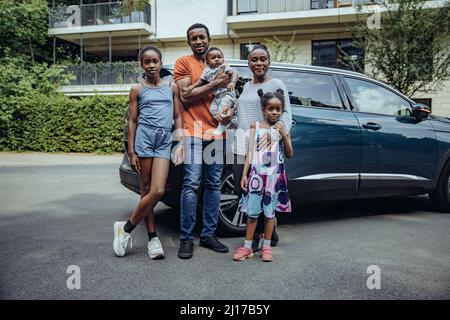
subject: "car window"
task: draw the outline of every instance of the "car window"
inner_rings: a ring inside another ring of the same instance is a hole
[[[411,116],[411,108],[409,102],[399,96],[393,92],[377,84],[362,80],[346,77],[344,78],[349,88],[354,101],[355,101],[359,112],[372,113],[395,116]]]
[[[287,87],[289,92],[291,107],[317,107],[339,109],[343,109],[343,105],[337,88],[332,75],[295,71],[273,70],[271,77],[281,79]]]

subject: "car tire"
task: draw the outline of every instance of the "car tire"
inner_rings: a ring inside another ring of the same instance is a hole
[[[221,197],[219,209],[218,231],[221,235],[232,236],[242,236],[245,234],[246,226],[246,216],[238,211],[238,207],[239,199],[235,192],[234,188],[235,184],[233,175],[232,166],[225,166],[221,181]]]
[[[449,213],[450,211],[450,161],[448,161],[444,167],[440,175],[437,187],[433,192],[429,193],[430,200],[435,210],[442,212]]]

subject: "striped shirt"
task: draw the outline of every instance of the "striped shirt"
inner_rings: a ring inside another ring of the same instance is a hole
[[[261,107],[261,99],[257,92],[261,88],[264,93],[269,92],[275,92],[279,89],[283,89],[285,97],[284,110],[281,116],[280,120],[284,125],[286,132],[289,132],[292,125],[292,113],[288,91],[284,83],[278,79],[273,78],[265,82],[254,84],[250,81],[245,84],[242,92],[236,104],[236,110],[237,128],[233,144],[233,153],[241,155],[246,155],[248,150],[249,140],[249,130],[252,123],[256,121],[261,123],[264,122],[264,116]]]

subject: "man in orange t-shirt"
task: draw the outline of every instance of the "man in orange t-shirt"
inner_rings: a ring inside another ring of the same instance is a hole
[[[216,79],[202,86],[189,91],[185,89],[198,80],[206,66],[205,55],[209,46],[210,36],[208,28],[204,25],[197,23],[188,28],[187,33],[188,43],[193,53],[192,55],[180,57],[175,63],[174,72],[174,78],[180,89],[180,97],[183,104],[182,113],[185,132],[184,145],[185,158],[183,167],[184,173],[180,204],[181,229],[178,256],[183,259],[190,259],[193,254],[193,230],[196,222],[197,196],[203,179],[204,190],[202,207],[203,225],[199,245],[216,251],[224,253],[229,251],[228,247],[221,243],[215,236],[218,221],[220,201],[220,185],[224,162],[224,135],[214,137],[213,133],[219,121],[229,121],[235,111],[232,107],[226,115],[220,114],[213,118],[210,112],[210,105],[213,97],[212,92],[219,87],[226,87],[230,81],[230,77],[221,70]]]

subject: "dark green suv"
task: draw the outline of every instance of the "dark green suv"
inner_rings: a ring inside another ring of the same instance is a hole
[[[291,64],[272,63],[271,76],[282,80],[288,88],[292,110],[293,122],[291,136],[295,155],[286,161],[286,168],[289,179],[290,196],[294,204],[318,201],[428,194],[437,210],[450,212],[450,119],[433,115],[427,106],[419,104],[386,85],[361,74],[337,69]],[[245,229],[246,217],[237,210],[238,199],[235,193],[233,176],[230,164],[225,166],[222,178],[222,192],[219,222],[219,230],[229,233],[242,233]],[[171,166],[165,194],[162,201],[169,206],[178,207],[182,183],[182,168]],[[139,193],[139,176],[130,169],[126,151],[120,169],[121,183],[131,190]],[[236,87],[238,96],[245,82],[252,79],[246,61],[230,60],[230,64],[241,75]],[[171,67],[164,70],[169,78]]]

